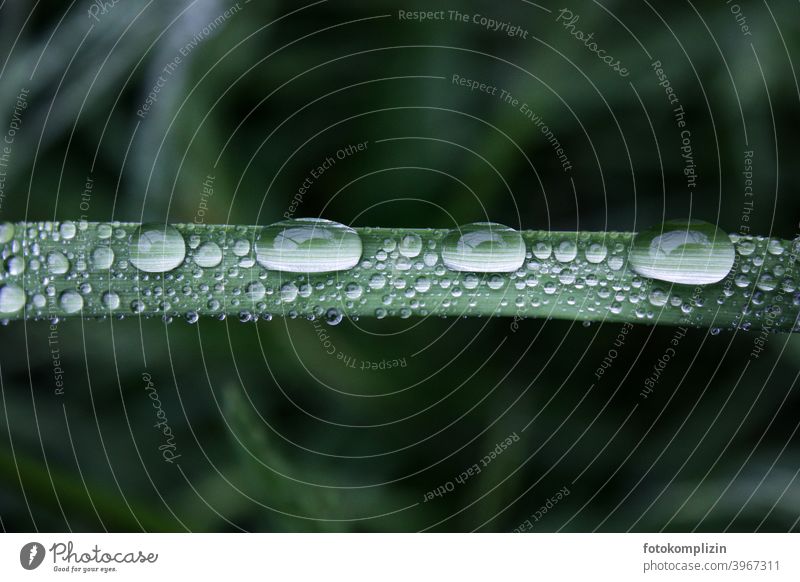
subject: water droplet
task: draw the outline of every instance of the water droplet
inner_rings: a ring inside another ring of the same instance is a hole
[[[333,326],[338,325],[342,321],[343,317],[343,313],[339,309],[335,308],[331,308],[326,311],[325,315],[325,319],[326,323]]]
[[[106,270],[110,268],[113,263],[114,257],[114,252],[110,247],[104,246],[97,246],[92,253],[92,261],[95,268],[99,270]]]
[[[256,244],[256,258],[259,264],[266,268],[280,271],[313,273],[338,271],[350,269],[356,266],[361,258],[362,246],[361,239],[355,230],[342,224],[327,220],[310,218],[283,221],[264,228]]]
[[[257,281],[253,281],[247,285],[246,290],[246,295],[249,300],[255,302],[262,300],[265,296],[266,290],[264,286],[261,282]]]
[[[5,314],[12,314],[18,312],[24,306],[26,298],[23,289],[14,285],[7,284],[0,286],[0,313]]]
[[[57,275],[65,274],[69,270],[70,266],[68,258],[62,253],[58,251],[52,251],[47,256],[47,266],[50,273]]]
[[[663,290],[659,288],[654,288],[649,295],[649,301],[653,306],[658,307],[662,307],[666,305],[668,300],[668,294]]]
[[[59,299],[59,304],[62,310],[67,314],[72,314],[78,312],[83,308],[84,302],[83,297],[78,292],[71,290],[67,290],[62,292]]]
[[[386,279],[384,275],[380,274],[373,274],[370,278],[369,283],[369,287],[375,290],[379,290],[384,288],[386,284]]]
[[[414,233],[402,236],[398,249],[400,254],[408,258],[412,258],[416,257],[421,253],[423,244],[420,236]]]
[[[217,243],[210,241],[202,244],[197,248],[194,254],[194,262],[199,266],[203,268],[212,268],[217,266],[221,263],[223,254],[221,249]]]
[[[345,294],[348,299],[355,300],[359,299],[363,294],[363,289],[358,283],[352,282],[347,284],[345,288]]]
[[[77,232],[77,228],[74,222],[68,221],[61,224],[59,230],[60,235],[62,239],[67,240],[74,238]]]
[[[445,264],[450,270],[484,272],[513,272],[521,267],[525,259],[525,245],[520,233],[506,226],[494,223],[472,223],[451,231],[446,236],[443,243],[442,257]]]
[[[103,294],[101,299],[103,304],[106,308],[110,310],[114,310],[118,308],[120,304],[120,298],[118,294],[112,291],[108,291]]]
[[[250,244],[248,240],[243,239],[239,239],[234,242],[232,250],[234,255],[238,257],[243,257],[249,253],[250,249]]]
[[[160,273],[172,270],[179,266],[184,260],[186,252],[186,245],[183,237],[177,229],[170,225],[143,225],[134,236],[131,244],[130,261],[136,268],[142,271],[152,273]]]
[[[14,233],[14,225],[9,222],[2,222],[0,225],[0,244],[5,244],[12,240]]]
[[[299,291],[297,286],[291,282],[287,282],[281,286],[280,291],[281,296],[281,300],[285,302],[292,302],[296,300]]]
[[[547,241],[538,241],[532,245],[532,253],[537,259],[542,260],[546,260],[551,257],[552,251],[552,245]]]
[[[25,262],[23,258],[15,255],[8,258],[6,262],[6,268],[9,275],[14,276],[19,276],[24,272],[25,268]]]
[[[109,239],[112,235],[113,230],[111,226],[107,224],[101,224],[97,226],[97,234],[98,238],[104,240]]]
[[[577,257],[578,249],[576,242],[571,240],[562,240],[557,246],[554,253],[556,259],[560,262],[565,263],[573,261]]]
[[[772,275],[768,274],[763,274],[758,280],[756,286],[761,290],[767,292],[773,291],[776,287],[777,283],[775,279]]]
[[[586,259],[589,263],[598,264],[605,260],[608,253],[608,249],[603,244],[599,243],[591,243],[587,248],[585,252]]]
[[[702,285],[716,283],[725,278],[730,272],[735,260],[735,252],[733,244],[727,234],[712,224],[695,220],[674,220],[665,222],[661,227],[652,228],[636,235],[628,258],[634,271],[649,278],[687,285]]]

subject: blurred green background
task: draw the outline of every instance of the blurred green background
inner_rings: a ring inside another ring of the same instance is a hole
[[[99,3],[5,0],[0,6],[0,134],[7,135],[13,119],[20,125],[9,145],[1,220],[112,220],[268,224],[293,211],[295,216],[320,216],[356,226],[439,227],[487,219],[520,228],[634,231],[668,218],[692,215],[737,233],[746,224],[755,233],[793,239],[798,234],[799,6],[791,2],[572,2],[568,5],[525,2],[224,2],[215,0]],[[755,334],[689,331],[647,399],[639,393],[673,340],[676,329],[637,326],[619,343],[620,326],[496,319],[361,321],[323,328],[308,321],[166,323],[129,317],[121,321],[16,322],[0,328],[0,521],[6,531],[236,531],[512,531],[712,531],[796,531],[800,512],[797,374],[800,343],[788,335],[771,336],[760,359],[749,359]],[[698,175],[696,189],[687,188],[680,130],[652,63],[659,60],[684,109]],[[337,161],[298,200],[294,196],[315,167],[347,145],[365,142],[366,150]],[[145,373],[155,388],[179,458],[166,463]],[[570,32],[583,31],[631,72],[621,77]],[[406,21],[398,11],[444,10],[444,20]],[[520,27],[515,37],[486,28],[475,14]],[[498,88],[494,95],[453,83],[453,74]],[[551,139],[519,109],[526,102],[552,132]],[[520,437],[484,466],[480,461],[511,434]],[[753,197],[744,194],[747,151],[752,151]],[[565,171],[551,140],[557,139],[572,167]],[[613,365],[598,379],[595,372],[614,349]],[[565,28],[562,7],[580,18]],[[449,9],[469,15],[467,23],[449,18]],[[499,98],[503,89],[519,100],[517,106]],[[477,463],[481,473],[455,480]],[[380,361],[403,364],[381,370]]]

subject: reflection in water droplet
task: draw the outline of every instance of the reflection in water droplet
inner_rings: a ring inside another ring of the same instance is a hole
[[[513,272],[521,267],[525,259],[525,245],[520,233],[506,226],[494,223],[472,223],[450,231],[443,241],[442,260],[449,269],[459,271],[490,272]]]
[[[357,265],[362,253],[361,239],[354,229],[332,221],[321,219],[295,219],[277,223],[264,228],[256,244],[256,259],[260,265],[268,269],[290,272],[303,272],[308,273],[331,272],[351,269]]]
[[[183,237],[177,229],[170,225],[143,225],[134,236],[131,244],[130,255],[130,262],[139,270],[151,273],[160,273],[169,271],[176,268],[183,262],[186,252],[186,245]]]
[[[728,235],[714,225],[702,221],[692,220],[672,220],[636,235],[629,256],[629,261],[634,271],[649,278],[687,285],[702,285],[716,283],[725,278],[730,272],[735,260],[735,249]]]

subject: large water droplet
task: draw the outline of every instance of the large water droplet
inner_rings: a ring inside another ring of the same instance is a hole
[[[186,245],[183,237],[177,229],[170,225],[155,224],[153,225],[143,225],[133,237],[130,253],[130,262],[139,270],[151,273],[162,273],[176,268],[183,262],[186,252]]]
[[[12,314],[18,312],[25,305],[25,293],[22,289],[14,285],[7,284],[0,286],[0,313],[5,314]]]
[[[67,290],[62,293],[59,299],[59,304],[60,306],[66,314],[70,314],[78,312],[83,308],[84,302],[83,297],[78,292],[71,290]]]
[[[451,270],[481,272],[513,272],[521,267],[525,259],[525,245],[520,233],[506,226],[494,223],[472,223],[451,231],[446,236],[443,243],[442,258],[445,265]]]
[[[634,271],[649,278],[687,285],[702,285],[716,283],[725,278],[730,272],[735,260],[735,249],[728,235],[714,225],[702,221],[685,219],[665,222],[662,226],[650,229],[636,235],[629,256],[629,263]]]
[[[308,218],[280,222],[264,228],[255,245],[257,263],[268,269],[290,272],[319,273],[347,270],[356,266],[361,258],[362,250],[361,239],[353,228],[329,220]]]

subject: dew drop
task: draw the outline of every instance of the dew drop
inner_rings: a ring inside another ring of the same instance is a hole
[[[203,268],[212,268],[218,266],[222,261],[222,251],[218,244],[212,241],[208,241],[200,245],[196,250],[194,256],[194,262],[199,266]]]
[[[6,264],[6,269],[9,275],[14,276],[19,276],[24,272],[25,268],[25,262],[23,258],[19,256],[12,256],[7,259]]]
[[[355,230],[342,224],[323,219],[306,218],[283,221],[264,228],[255,246],[257,263],[268,269],[290,272],[301,272],[310,273],[331,272],[351,269],[357,265],[361,257],[362,251],[361,239]]]
[[[107,291],[102,295],[101,299],[102,303],[106,308],[110,310],[114,310],[118,308],[120,304],[120,298],[118,294],[112,291]]]
[[[9,222],[2,222],[0,225],[0,244],[5,244],[12,240],[14,233],[14,225]]]
[[[62,253],[58,251],[52,251],[47,256],[47,266],[50,273],[56,275],[60,275],[64,274],[69,270],[70,266],[68,258]]]
[[[179,266],[184,260],[186,252],[186,245],[183,237],[177,229],[170,225],[155,225],[143,225],[133,237],[130,254],[130,262],[139,270],[151,273],[160,273],[172,270]]]
[[[728,235],[716,226],[702,221],[694,220],[674,220],[665,222],[662,226],[650,229],[636,235],[628,257],[634,272],[649,278],[687,285],[705,285],[719,282],[729,274],[735,259],[735,249]]]
[[[261,282],[257,281],[253,281],[247,285],[246,290],[246,295],[249,300],[255,302],[261,301],[265,297],[266,290],[264,286]]]
[[[66,240],[70,240],[75,237],[77,232],[77,228],[74,222],[68,221],[61,224],[59,229],[59,233],[62,239]]]
[[[576,242],[571,240],[562,240],[557,246],[554,253],[556,258],[559,262],[566,263],[573,261],[577,257],[578,249]]]
[[[92,262],[95,268],[99,270],[106,270],[110,268],[113,263],[114,257],[114,252],[109,246],[97,246],[92,253]]]
[[[72,290],[68,290],[61,293],[59,300],[59,304],[62,310],[67,314],[72,314],[78,312],[83,308],[84,302],[83,297],[77,292]]]
[[[414,233],[403,236],[398,247],[399,253],[405,257],[410,258],[416,257],[421,253],[423,244],[420,236]]]
[[[12,314],[18,312],[25,305],[25,292],[21,288],[14,285],[7,284],[0,286],[0,313],[5,314]]]
[[[343,318],[343,313],[339,309],[335,308],[331,308],[326,311],[325,316],[325,322],[330,325],[334,326],[340,324]]]
[[[586,249],[585,253],[586,259],[589,263],[598,264],[605,260],[609,251],[602,243],[591,243]]]
[[[552,251],[552,245],[547,241],[538,241],[532,245],[532,252],[535,257],[540,260],[546,260],[551,257]]]
[[[461,271],[490,272],[513,272],[521,267],[525,259],[525,244],[519,232],[506,226],[494,223],[472,223],[450,231],[443,241],[442,259],[446,267],[452,270]]]
[[[296,300],[299,291],[297,286],[292,282],[287,282],[281,286],[280,291],[281,296],[281,300],[285,302],[292,302]]]

